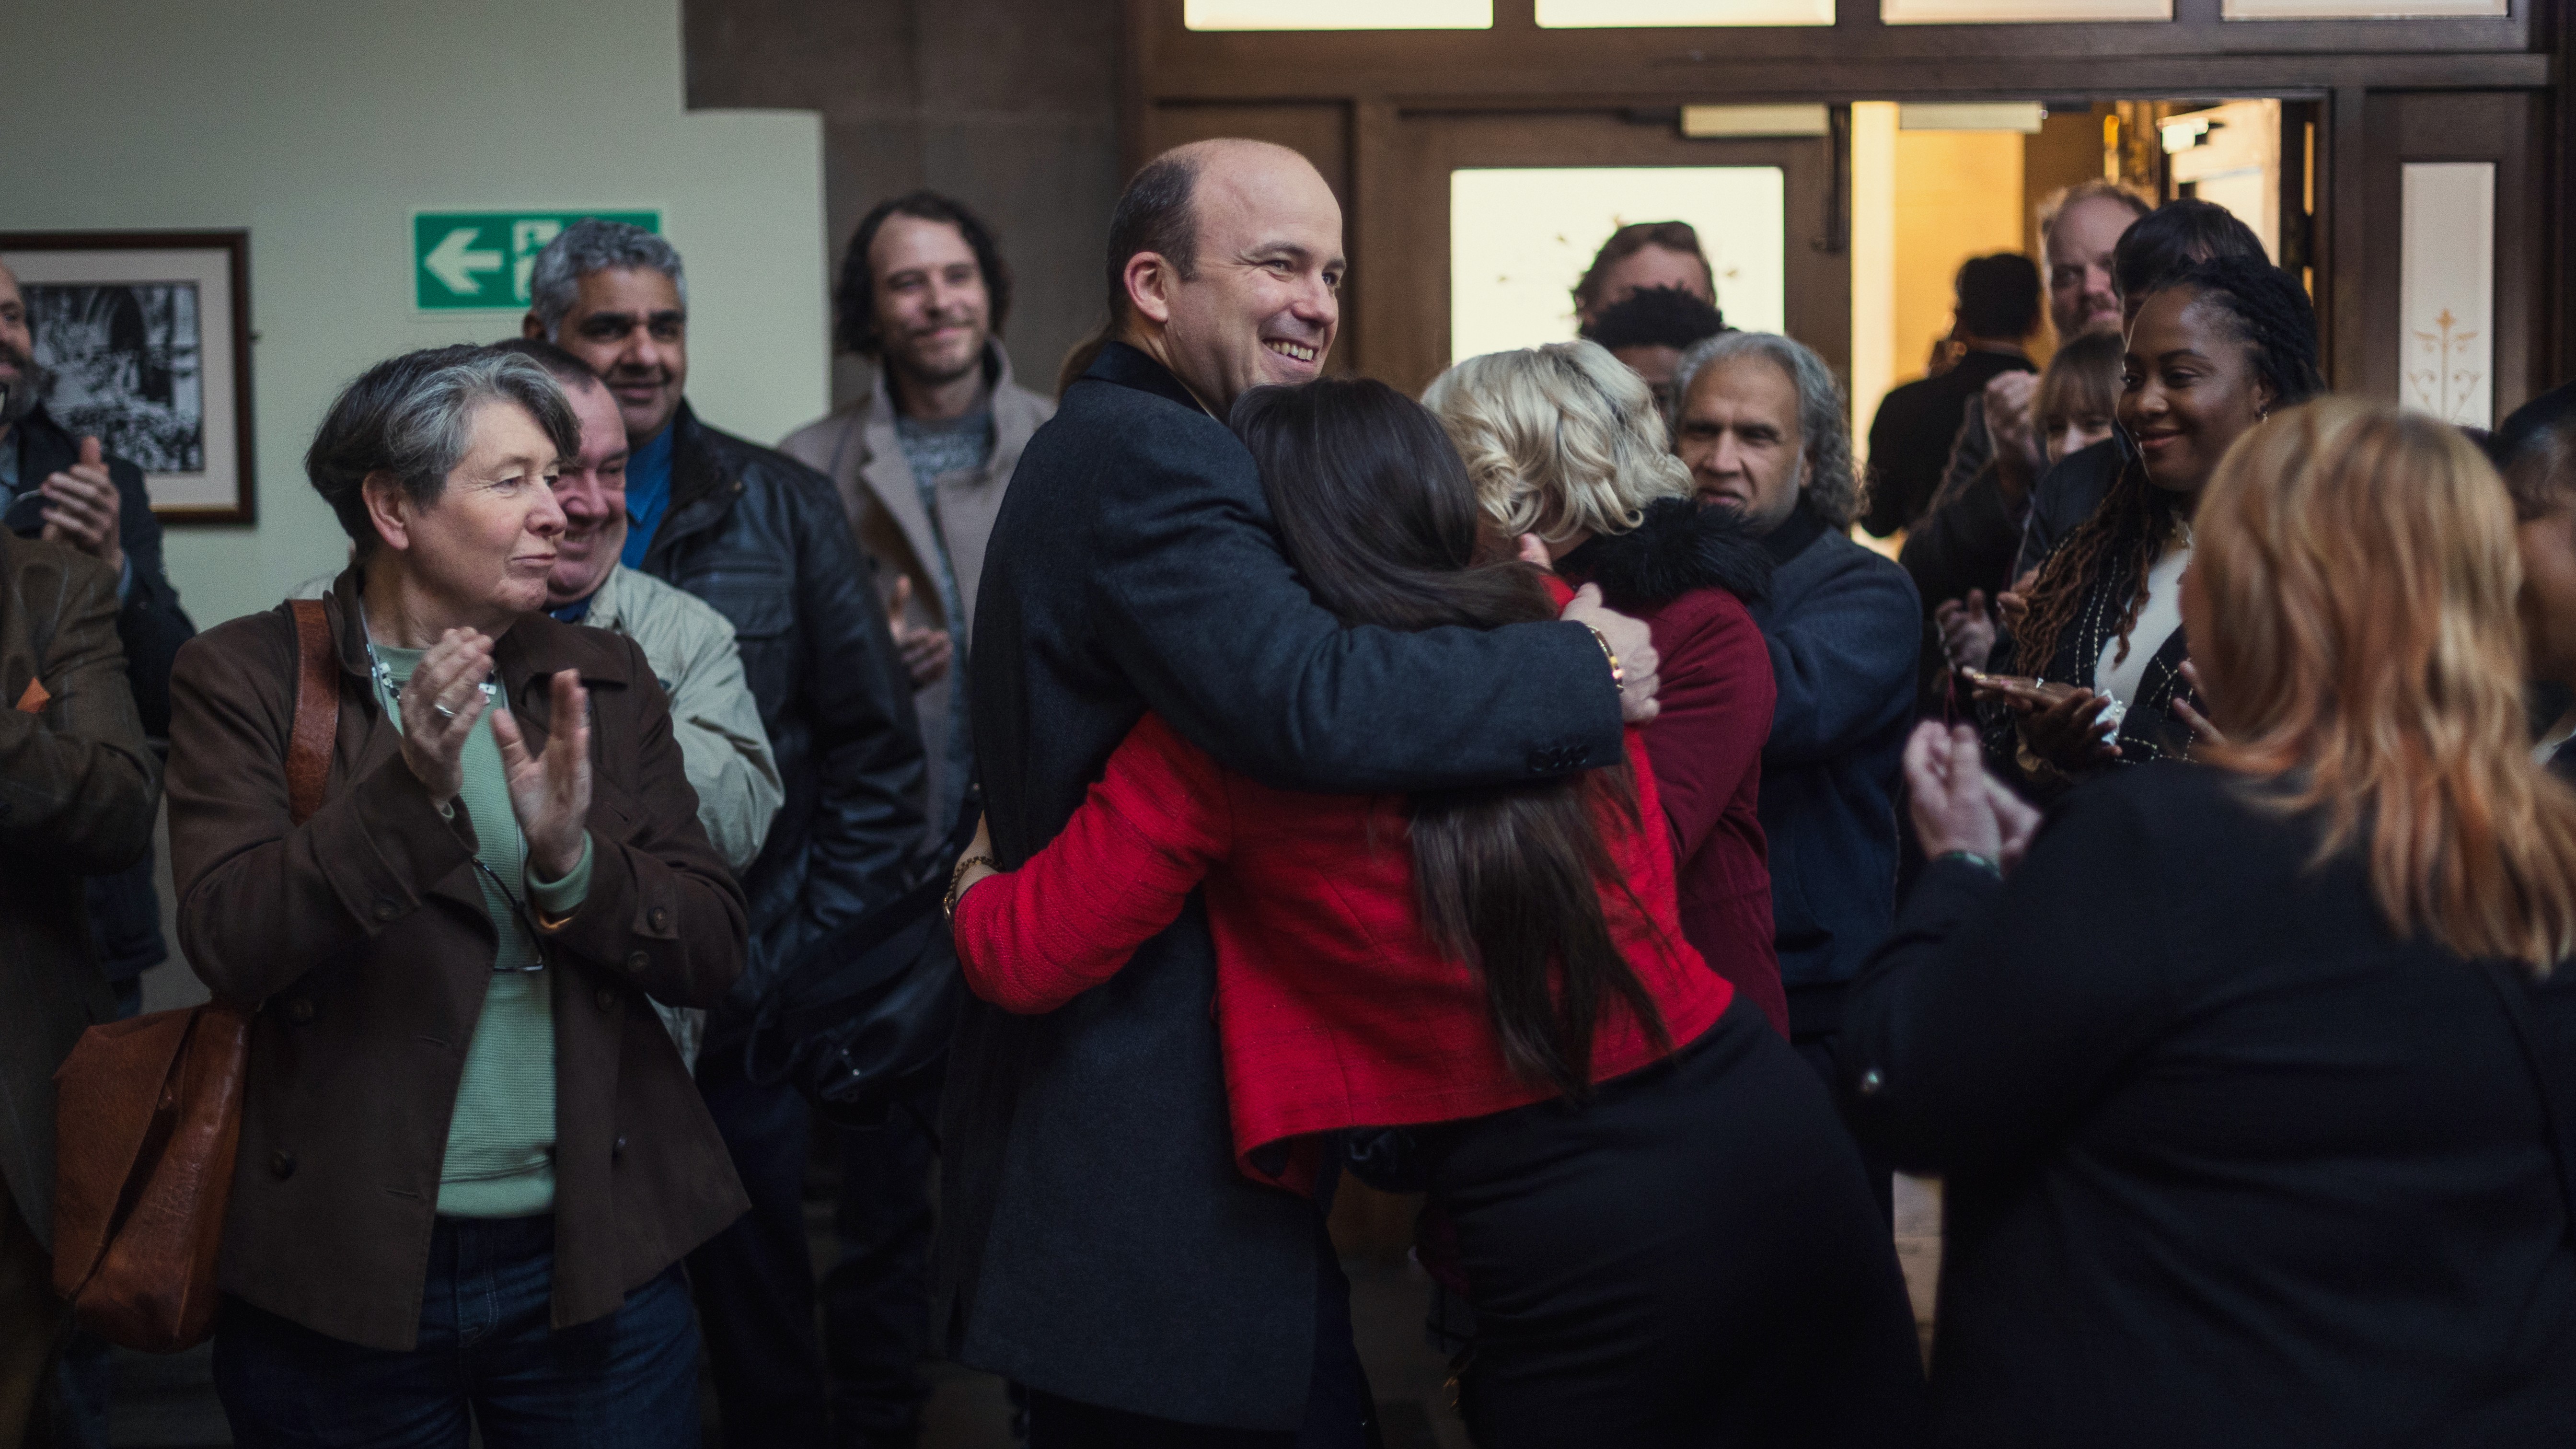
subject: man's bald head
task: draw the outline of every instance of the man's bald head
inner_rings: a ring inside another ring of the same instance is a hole
[[[1252,385],[1302,383],[1317,375],[1338,326],[1338,289],[1344,268],[1339,202],[1312,164],[1292,149],[1258,141],[1223,139],[1192,143],[1159,155],[1131,180],[1113,215],[1107,275],[1112,335],[1157,357],[1219,415]]]
[[[1169,260],[1184,281],[1195,276],[1199,237],[1195,207],[1201,177],[1211,170],[1260,172],[1269,168],[1292,167],[1313,173],[1312,165],[1294,150],[1267,142],[1237,138],[1219,138],[1187,143],[1158,155],[1132,178],[1113,211],[1107,251],[1107,298],[1113,335],[1126,319],[1129,306],[1125,280],[1128,262],[1140,253],[1155,253]]]

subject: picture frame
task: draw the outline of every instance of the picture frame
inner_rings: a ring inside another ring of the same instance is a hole
[[[0,255],[26,296],[35,360],[47,373],[44,403],[53,419],[74,435],[97,435],[106,450],[141,465],[155,516],[166,524],[248,524],[256,522],[248,231],[136,231],[0,232]]]

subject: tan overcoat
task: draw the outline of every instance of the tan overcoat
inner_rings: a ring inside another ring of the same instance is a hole
[[[950,473],[932,481],[935,509],[927,509],[896,432],[897,403],[883,367],[874,368],[865,394],[782,440],[779,450],[831,477],[862,547],[878,563],[878,586],[890,596],[899,576],[912,583],[907,623],[948,631],[960,646],[970,643],[986,549],[1007,486],[1029,439],[1055,412],[1054,402],[1017,384],[1006,352],[998,341],[988,343],[985,371],[995,422],[995,448],[983,467]],[[956,671],[916,691],[915,704],[927,745],[930,797],[942,799],[940,774],[949,765],[941,748]],[[948,619],[932,561],[944,545],[954,571],[964,619]]]

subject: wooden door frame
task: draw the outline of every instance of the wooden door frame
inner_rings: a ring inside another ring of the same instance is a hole
[[[2273,97],[2318,105],[2318,202],[2312,256],[2330,381],[2356,388],[2370,372],[2368,150],[2371,97],[2393,92],[2534,91],[2541,194],[2527,213],[2523,243],[2544,256],[2531,365],[2535,385],[2576,374],[2576,113],[2567,96],[2567,71],[2576,65],[2576,20],[2558,17],[2536,0],[2516,0],[2508,19],[2224,23],[2217,0],[2176,0],[2176,19],[2163,23],[1982,26],[1882,26],[1872,0],[1843,0],[1836,26],[1808,29],[1539,31],[1530,0],[1498,0],[1492,31],[1203,34],[1182,28],[1182,0],[1124,0],[1127,35],[1121,79],[1122,139],[1130,169],[1142,163],[1152,108],[1175,104],[1264,101],[1336,104],[1347,109],[1349,235],[1355,280],[1356,353],[1364,356],[1375,305],[1367,296],[1368,260],[1402,244],[1389,208],[1399,208],[1405,116],[1456,111],[1666,111],[1706,102],[2033,99],[2085,101],[2161,96]]]

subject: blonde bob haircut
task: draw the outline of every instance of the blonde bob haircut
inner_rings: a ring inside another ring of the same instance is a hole
[[[1664,419],[1645,381],[1605,349],[1587,340],[1477,356],[1454,365],[1432,382],[1422,401],[1441,421],[1466,464],[1485,518],[1507,539],[1533,533],[1553,545],[1582,533],[1617,534],[1636,528],[1650,503],[1691,493],[1689,470],[1670,451]]]
[[[2216,636],[2192,645],[2227,741],[2206,754],[2224,767],[2274,783],[2282,809],[2321,813],[2320,859],[2353,848],[2364,854],[2376,904],[2399,936],[2423,932],[2460,957],[2512,960],[2541,975],[2576,949],[2576,795],[2531,758],[2521,685],[2520,571],[2512,503],[2491,465],[2455,428],[2429,418],[2330,397],[2282,412],[2241,439],[2222,461],[2196,508],[2193,564]]]

